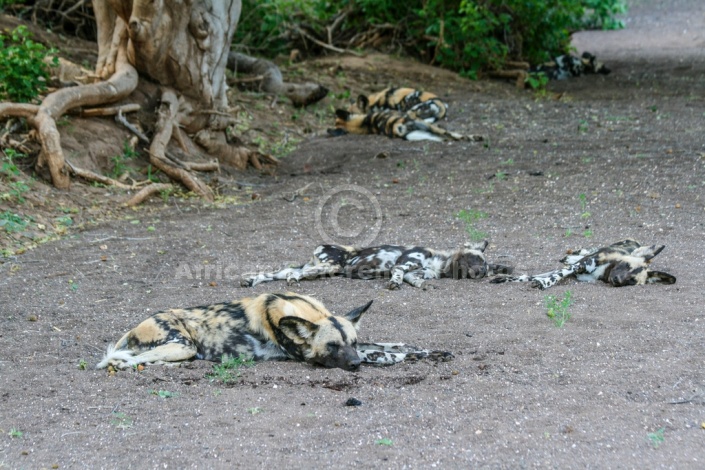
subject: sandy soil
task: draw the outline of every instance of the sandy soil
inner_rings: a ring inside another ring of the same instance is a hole
[[[633,2],[624,31],[577,34],[577,49],[593,51],[614,73],[551,84],[546,98],[515,89],[511,83],[466,82],[439,71],[406,78],[407,82],[441,92],[451,104],[448,129],[487,135],[486,142],[412,143],[377,137],[309,138],[284,161],[277,177],[247,174],[239,179],[262,197],[252,203],[207,209],[195,201],[172,200],[164,211],[157,200],[131,214],[132,220],[109,221],[0,264],[0,468],[219,468],[271,466],[361,468],[492,467],[702,468],[705,457],[705,325],[702,244],[705,234],[705,5],[699,0],[648,0]],[[560,329],[546,316],[545,293],[523,285],[495,285],[480,281],[436,281],[427,289],[386,290],[383,281],[354,281],[342,278],[304,282],[293,290],[315,296],[338,314],[375,299],[359,333],[363,340],[405,342],[454,352],[453,362],[422,362],[385,368],[364,367],[357,373],[315,368],[299,363],[261,363],[245,369],[233,385],[207,379],[213,365],[199,360],[179,369],[156,366],[111,375],[91,369],[108,345],[151,313],[169,307],[197,305],[287,288],[280,282],[249,289],[239,287],[240,274],[306,260],[320,241],[421,244],[450,249],[486,235],[490,259],[514,264],[518,273],[551,270],[567,249],[611,243],[626,237],[667,246],[653,265],[678,277],[676,285],[617,288],[569,281],[547,292],[560,297],[572,292],[571,319]],[[460,210],[485,212],[469,227],[456,216]],[[387,85],[382,62],[371,74]],[[344,406],[351,396],[363,402],[359,407]],[[290,202],[296,189],[309,188]]]

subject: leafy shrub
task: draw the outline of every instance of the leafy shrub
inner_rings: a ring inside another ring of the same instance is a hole
[[[47,48],[43,45],[32,40],[31,35],[25,26],[19,26],[7,35],[0,33],[0,99],[10,100],[18,102],[31,102],[41,93],[46,91],[48,75],[48,65],[44,62],[45,57],[56,54],[56,50]],[[53,61],[54,66],[58,64],[58,59],[55,55]]]
[[[408,0],[404,2],[391,0],[244,0],[241,21],[234,41],[236,45],[254,49],[257,53],[272,56],[286,52],[295,47],[306,53],[321,53],[320,42],[341,48],[384,47],[393,51],[402,51],[424,61],[456,70],[468,76],[474,76],[481,70],[500,68],[507,58],[527,60],[532,63],[541,63],[552,56],[568,52],[570,47],[570,33],[583,28],[615,28],[623,25],[613,17],[626,11],[625,0],[443,0]]]

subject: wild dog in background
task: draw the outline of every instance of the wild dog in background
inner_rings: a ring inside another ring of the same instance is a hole
[[[664,245],[643,246],[633,239],[625,239],[603,248],[595,249],[583,249],[571,251],[569,255],[560,261],[567,266],[561,269],[533,276],[525,275],[513,277],[509,276],[501,276],[491,279],[491,283],[517,282],[531,282],[532,287],[546,289],[553,286],[566,277],[575,276],[578,281],[593,282],[598,280],[609,283],[615,287],[656,283],[674,284],[676,280],[675,276],[662,272],[649,270],[649,262],[664,249]]]
[[[357,279],[370,279],[389,278],[388,289],[399,289],[404,281],[417,288],[423,287],[425,280],[444,278],[465,279],[476,279],[497,273],[511,274],[512,267],[487,263],[484,252],[489,243],[485,241],[454,251],[443,251],[417,246],[403,246],[387,245],[365,248],[360,248],[338,245],[321,245],[316,248],[310,261],[298,267],[284,269],[276,272],[262,273],[242,278],[242,286],[251,287],[263,282],[278,280],[286,280],[289,285],[297,283],[302,279],[313,279],[324,276],[345,276]]]
[[[370,95],[359,95],[355,104],[351,107],[350,111],[355,114],[364,114],[387,110],[392,110],[407,114],[414,119],[422,120],[428,123],[433,123],[445,117],[447,112],[448,105],[435,94],[411,88],[391,87]]]
[[[365,114],[357,114],[341,109],[337,109],[336,114],[335,128],[327,130],[329,134],[335,136],[343,135],[348,133],[361,135],[368,134],[377,134],[400,138],[412,141],[426,140],[441,141],[447,138],[455,140],[467,139],[477,141],[482,141],[484,137],[471,135],[467,136],[449,131],[440,127],[415,118],[409,115],[390,110],[376,112]]]
[[[562,80],[587,74],[608,74],[612,71],[606,67],[603,63],[597,61],[597,57],[588,52],[584,52],[580,58],[568,54],[559,56],[554,58],[550,61],[530,68],[528,73],[544,73],[550,80]]]
[[[156,313],[123,336],[116,344],[109,347],[106,355],[96,368],[104,368],[111,365],[119,369],[146,363],[177,363],[192,359],[220,361],[223,355],[258,360],[294,360],[324,367],[356,370],[361,363],[385,365],[428,357],[444,360],[452,359],[452,354],[438,351],[429,351],[398,343],[357,343],[357,331],[362,314],[368,310],[373,301],[342,316],[334,316],[315,298],[291,293],[281,294],[266,294],[237,301],[184,309],[173,309]]]

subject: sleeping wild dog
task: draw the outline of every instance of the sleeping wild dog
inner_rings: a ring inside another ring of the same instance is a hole
[[[451,353],[424,350],[400,343],[357,343],[357,331],[361,316],[369,309],[372,301],[341,316],[333,316],[317,299],[292,293],[279,294],[263,294],[257,297],[193,308],[166,310],[153,315],[128,332],[114,345],[109,346],[107,353],[96,368],[104,368],[110,365],[116,368],[125,368],[145,363],[174,364],[193,359],[220,361],[224,355],[257,360],[294,360],[324,367],[355,371],[361,363],[384,365],[427,358],[447,360],[453,358]]]
[[[465,136],[415,118],[413,114],[403,114],[393,110],[387,110],[362,114],[353,113],[349,111],[338,109],[336,115],[335,128],[327,130],[331,136],[338,136],[350,133],[359,135],[372,134],[377,134],[400,138],[411,141],[429,140],[434,141],[442,141],[446,138],[457,140],[466,140],[482,141],[484,137],[473,135]]]
[[[421,289],[428,279],[450,278],[459,279],[477,279],[498,273],[511,274],[513,269],[508,266],[487,263],[484,252],[489,243],[485,241],[454,251],[443,251],[417,246],[405,246],[385,245],[367,248],[359,248],[337,245],[321,245],[316,248],[310,261],[302,266],[286,268],[277,272],[261,273],[246,277],[241,282],[242,286],[251,287],[261,283],[277,280],[286,280],[289,285],[297,283],[302,279],[313,279],[325,276],[345,276],[356,279],[389,279],[388,289],[399,289],[404,282]]]
[[[359,95],[355,104],[351,107],[351,111],[356,114],[364,114],[386,110],[393,110],[407,114],[411,117],[431,123],[444,118],[447,112],[448,105],[435,94],[411,88],[391,87],[368,96],[364,95]]]
[[[585,249],[570,251],[568,255],[560,261],[566,265],[564,268],[533,276],[525,275],[515,277],[507,276],[501,276],[491,279],[491,283],[517,282],[531,282],[532,287],[546,289],[553,286],[566,277],[575,276],[578,281],[593,282],[599,280],[610,284],[615,287],[656,283],[674,284],[677,278],[664,272],[650,270],[649,265],[652,259],[664,249],[664,245],[643,246],[633,239],[625,239],[603,248],[595,249]]]
[[[601,74],[608,75],[611,71],[602,62],[598,62],[596,56],[588,52],[584,52],[580,58],[568,54],[559,56],[554,58],[550,61],[533,67],[529,69],[529,73],[544,73],[550,80],[562,80],[587,74]]]

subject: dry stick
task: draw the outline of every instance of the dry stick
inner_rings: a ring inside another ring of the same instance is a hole
[[[157,184],[152,184],[142,189],[131,198],[124,203],[125,206],[134,206],[139,204],[151,196],[157,193],[167,190],[172,190],[174,186],[170,184],[161,183]]]
[[[71,173],[75,175],[90,181],[95,181],[105,185],[117,187],[123,189],[134,189],[133,185],[128,185],[120,182],[116,180],[93,172],[89,170],[82,169],[74,166],[69,160],[65,160],[66,165],[70,168]]]
[[[155,134],[149,150],[150,158],[150,162],[172,179],[182,182],[187,188],[202,196],[209,201],[213,202],[213,195],[212,190],[184,169],[175,167],[167,160],[166,149],[172,135],[174,126],[178,115],[178,99],[176,94],[173,90],[166,88],[162,94]]]
[[[138,75],[136,69],[127,61],[126,46],[125,40],[119,49],[116,64],[116,73],[105,82],[62,89],[48,95],[40,106],[34,121],[38,130],[43,150],[39,159],[48,165],[54,186],[60,189],[67,189],[70,185],[70,180],[65,168],[65,158],[61,147],[60,138],[55,119],[66,113],[67,110],[81,106],[94,106],[118,100],[128,95],[136,88],[138,81]]]
[[[310,40],[316,44],[326,49],[332,50],[332,51],[340,53],[348,53],[354,55],[358,57],[362,57],[365,55],[351,50],[342,49],[332,45],[327,44],[317,39],[301,29],[297,27],[294,29],[302,36]]]
[[[118,115],[122,115],[123,113],[139,111],[141,108],[140,104],[128,104],[120,106],[108,107],[85,109],[80,109],[72,110],[69,114],[76,114],[82,117],[94,117]]]

